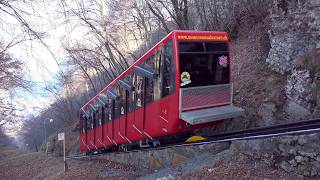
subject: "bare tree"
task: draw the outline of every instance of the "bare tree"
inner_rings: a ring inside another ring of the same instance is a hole
[[[0,127],[10,120],[11,122],[13,119],[12,117],[16,115],[16,111],[21,111],[22,109],[13,105],[10,100],[10,91],[11,91],[15,88],[19,87],[28,88],[27,81],[26,83],[23,79],[23,71],[22,64],[20,61],[13,58],[7,53],[3,50],[1,54],[0,52],[0,85],[1,83],[0,90],[1,93],[0,98]]]

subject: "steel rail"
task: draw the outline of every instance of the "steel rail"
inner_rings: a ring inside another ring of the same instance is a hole
[[[237,140],[262,139],[263,138],[274,137],[288,135],[293,135],[310,134],[320,132],[320,119],[312,119],[312,120],[293,122],[295,123],[289,123],[265,127],[261,127],[243,130],[230,132],[208,136],[206,140],[189,143],[182,142],[164,145],[159,147],[155,147],[136,149],[125,151],[115,151],[110,153],[116,154],[136,152],[143,151],[149,151],[158,150],[177,147],[192,146],[202,145],[223,142],[229,142]],[[69,159],[74,159],[78,158],[91,157],[88,155],[74,155],[66,157]],[[95,154],[92,156],[99,156],[105,154]]]

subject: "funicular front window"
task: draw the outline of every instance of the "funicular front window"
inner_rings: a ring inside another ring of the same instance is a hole
[[[221,42],[217,43],[211,42],[182,42],[179,44],[180,74],[180,85],[182,88],[189,87],[206,86],[210,85],[225,84],[229,83],[229,61],[228,44]]]

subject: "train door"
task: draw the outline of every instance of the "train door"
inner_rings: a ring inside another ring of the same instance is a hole
[[[108,108],[106,112],[107,114],[108,112],[108,119],[107,128],[106,128],[107,130],[106,135],[108,136],[106,136],[108,143],[108,145],[112,146],[113,144],[114,146],[114,138],[113,134],[114,128],[114,121],[113,123],[114,115],[114,110],[115,100],[113,99],[109,99]]]
[[[119,132],[121,137],[125,140],[127,141],[127,125],[128,105],[129,91],[123,88],[120,88],[120,121],[121,121],[120,126]]]
[[[178,103],[178,99],[173,94],[175,91],[175,75],[176,77],[175,68],[175,63],[173,55],[173,46],[172,41],[169,41],[164,47],[164,48],[161,55],[160,68],[159,74],[161,81],[161,94],[160,109],[159,118],[161,129],[164,133],[168,133],[170,130],[169,124],[177,121],[171,121],[169,120],[175,118],[170,115],[172,114],[176,114],[178,113],[173,111],[177,111]]]
[[[113,122],[113,137],[115,140],[115,141],[117,144],[122,143],[123,140],[120,135],[120,126],[121,122],[120,111],[121,107],[120,106],[120,98],[118,98],[115,101],[115,107],[114,105],[115,109],[114,107],[115,114]],[[120,90],[118,86],[114,89],[116,89],[116,93],[118,97],[120,97]]]
[[[81,114],[80,113],[80,118],[81,128],[82,126],[80,136],[81,137],[80,144],[81,144],[80,146],[80,150],[82,151],[86,151],[87,149],[87,131],[86,124],[87,126],[86,122],[87,124],[86,116]]]
[[[128,104],[127,109],[128,107],[127,118],[127,128],[126,135],[129,140],[132,141],[133,135],[136,130],[131,126],[134,124],[134,114],[135,116],[134,107],[135,104],[134,99],[134,89],[133,87],[132,91],[128,91],[127,102]]]
[[[135,94],[135,109],[136,109],[134,117],[134,121],[133,128],[141,134],[143,134],[144,128],[144,121],[145,101],[144,103],[145,97],[145,88],[146,77],[141,76],[137,74],[136,74],[134,78],[135,82],[134,83],[136,89]]]
[[[111,138],[113,143],[116,144],[116,130],[115,125],[116,127],[115,123],[116,115],[116,100],[113,99],[112,101],[111,108],[110,110],[112,115],[110,116],[112,117],[111,122]]]
[[[96,112],[95,115],[94,119],[95,123],[94,122],[95,128],[94,126],[95,130],[95,144],[97,147],[101,147],[103,146],[102,141],[102,114],[101,109],[103,108],[99,107],[98,107]]]
[[[94,146],[94,136],[93,121],[93,111],[92,114],[91,112],[87,122],[87,134],[86,132],[87,136],[87,143],[90,149],[92,149]]]
[[[95,110],[92,114],[92,131],[91,135],[92,133],[91,143],[94,148],[96,147],[96,137],[97,139],[96,134],[97,130],[96,129],[96,123],[97,125],[96,120],[97,114]]]
[[[103,113],[102,118],[102,141],[104,145],[108,146],[110,143],[107,137],[108,135],[108,123],[107,123],[109,119],[108,114],[109,116],[108,107],[108,103],[104,105],[102,113]]]
[[[100,138],[101,142],[100,143],[105,146],[104,142],[103,144],[104,140],[104,134],[105,128],[104,130],[105,116],[105,109],[104,111],[105,106],[104,105],[102,106],[101,107],[99,111],[100,115],[99,118],[100,116],[100,123],[99,121],[101,129],[100,134]]]
[[[119,117],[120,115],[119,120],[119,128],[118,133],[120,137],[121,137],[123,141],[125,137],[126,127],[126,106],[125,102],[126,96],[126,90],[124,88],[120,87],[119,90]]]

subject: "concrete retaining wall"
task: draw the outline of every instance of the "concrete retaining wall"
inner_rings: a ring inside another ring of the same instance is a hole
[[[217,143],[202,145],[195,146],[175,147],[164,149],[154,150],[123,153],[112,153],[104,155],[100,158],[106,159],[117,162],[135,165],[148,168],[155,169],[163,167],[173,166],[177,165],[202,153],[207,153],[216,154],[224,150],[229,148],[230,143]]]

